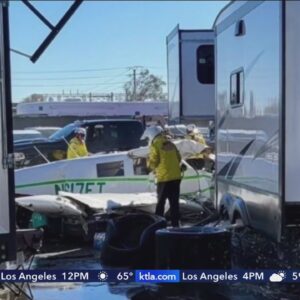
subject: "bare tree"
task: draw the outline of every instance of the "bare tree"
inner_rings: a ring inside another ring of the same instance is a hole
[[[166,100],[166,97],[163,91],[163,88],[166,84],[161,78],[150,73],[148,69],[143,69],[136,74],[134,72],[134,77],[129,81],[124,84],[124,88],[127,101],[143,101],[147,99],[156,100]]]

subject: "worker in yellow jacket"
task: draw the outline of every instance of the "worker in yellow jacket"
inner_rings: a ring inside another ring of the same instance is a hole
[[[186,128],[187,134],[185,137],[186,139],[191,140],[192,140],[207,147],[203,152],[196,155],[190,157],[190,159],[206,159],[209,155],[211,152],[211,148],[207,146],[205,139],[198,129],[195,124],[188,124]],[[204,167],[204,163],[203,161],[203,165]]]
[[[75,137],[71,139],[71,140],[68,147],[67,154],[67,159],[75,159],[73,158],[88,156],[88,152],[85,141],[86,134],[86,130],[84,128],[80,127],[79,127],[75,129]]]
[[[195,141],[201,144],[206,145],[207,145],[205,140],[203,136],[200,132],[198,128],[193,124],[189,124],[188,126],[187,124],[186,130],[187,132],[186,139],[190,139]]]
[[[154,171],[157,183],[157,190],[158,202],[156,208],[156,214],[162,216],[164,215],[165,202],[168,198],[170,204],[171,222],[173,227],[179,227],[179,200],[181,176],[181,156],[175,145],[164,135],[163,130],[160,126],[152,126],[146,129],[141,139],[149,138],[150,150],[149,157],[147,163],[148,168]]]

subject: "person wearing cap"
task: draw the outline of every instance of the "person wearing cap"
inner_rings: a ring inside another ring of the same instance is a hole
[[[153,171],[155,175],[157,184],[157,193],[158,201],[156,207],[156,214],[160,216],[164,216],[164,210],[167,198],[170,204],[171,222],[173,227],[179,227],[179,200],[181,176],[181,156],[175,145],[165,136],[162,127],[158,126],[150,126],[145,131],[141,139],[144,139],[148,138],[150,147],[150,151],[146,166]]]
[[[203,168],[210,169],[211,167],[212,162],[211,157],[212,151],[211,147],[208,146],[203,136],[198,129],[195,124],[188,124],[186,128],[187,134],[185,138],[189,140],[192,140],[200,144],[205,146],[205,149],[200,153],[189,157],[190,161],[194,160],[194,165],[197,166],[197,169],[201,169]]]
[[[67,154],[67,159],[73,159],[79,157],[83,157],[88,156],[88,152],[85,141],[86,134],[86,130],[84,128],[80,127],[79,127],[75,129],[75,137],[71,139],[71,140],[68,147]]]
[[[208,147],[208,146],[205,139],[198,129],[195,124],[190,124],[188,125],[187,126],[187,134],[185,138],[191,140],[195,141],[207,147],[207,150],[201,154],[200,154],[195,157],[202,158],[206,158],[207,156],[211,151],[210,147]]]
[[[206,145],[206,142],[203,136],[200,132],[198,128],[197,128],[195,124],[189,124],[188,126],[187,124],[186,131],[187,132],[186,139],[188,139],[193,140],[200,143],[201,144]]]

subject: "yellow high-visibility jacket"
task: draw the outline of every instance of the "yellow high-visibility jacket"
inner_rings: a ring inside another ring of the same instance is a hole
[[[207,145],[205,140],[202,134],[191,134],[193,135],[188,135],[184,138],[191,140],[193,140],[201,144],[206,145]]]
[[[69,146],[67,152],[67,159],[72,159],[74,158],[88,156],[88,150],[87,150],[85,142],[81,142],[77,137],[75,137],[70,141]]]
[[[180,166],[181,158],[180,154],[175,145],[164,136],[159,134],[153,141],[150,147],[150,152],[149,157],[147,163],[148,168],[154,171],[158,183],[159,182],[166,182],[176,180],[181,180],[181,171]]]
[[[206,142],[202,134],[194,134],[190,135],[187,135],[185,138],[189,140],[192,140],[199,143],[199,144],[203,144],[203,145],[207,146]],[[198,155],[194,155],[188,158],[196,158],[203,159],[207,156],[204,154],[196,154]]]

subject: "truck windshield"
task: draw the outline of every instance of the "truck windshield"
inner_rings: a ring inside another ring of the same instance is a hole
[[[56,140],[64,138],[70,135],[74,130],[77,126],[74,124],[70,124],[62,128],[50,136],[49,139],[54,140]]]

